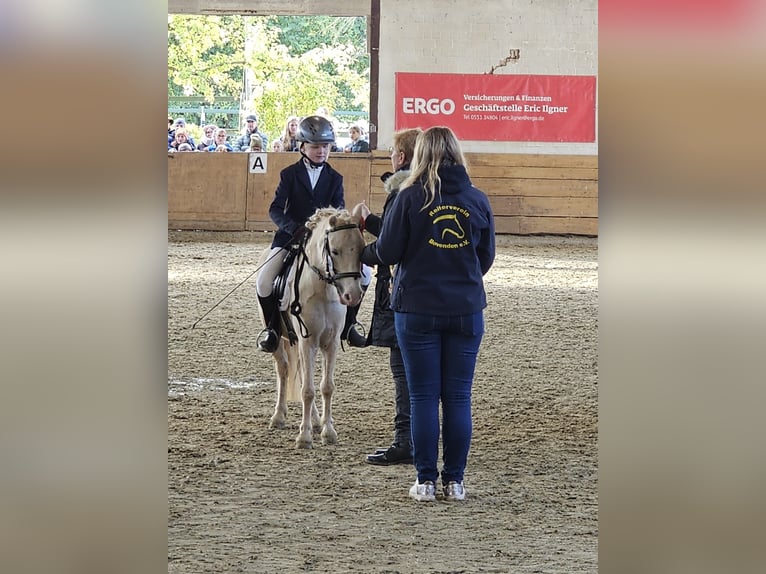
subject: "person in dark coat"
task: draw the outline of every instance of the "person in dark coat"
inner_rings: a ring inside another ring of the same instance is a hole
[[[269,258],[258,274],[256,285],[258,299],[268,326],[258,336],[258,346],[261,351],[272,353],[277,349],[280,336],[279,302],[273,291],[273,283],[282,268],[283,260],[290,245],[298,242],[306,230],[305,223],[318,208],[329,207],[340,209],[345,208],[343,177],[326,162],[335,137],[332,125],[327,119],[319,116],[308,116],[300,122],[298,133],[301,158],[295,163],[283,169],[280,174],[280,180],[269,210],[269,216],[278,228],[272,242]]]
[[[365,153],[370,151],[369,143],[363,138],[363,131],[361,125],[355,124],[349,128],[349,132],[352,142],[345,146],[344,152],[360,153],[359,152]]]
[[[387,449],[380,449],[366,456],[366,463],[377,465],[413,464],[412,452],[409,393],[402,355],[396,340],[394,325],[394,314],[390,307],[390,289],[392,277],[390,265],[379,264],[377,268],[374,304],[371,324],[368,336],[363,344],[390,348],[389,362],[394,383],[395,397],[394,440]],[[365,218],[365,229],[377,237],[383,225],[387,212],[397,195],[400,185],[408,176],[416,139],[421,130],[416,128],[403,130],[394,133],[391,160],[394,173],[387,172],[382,177],[387,195],[381,217],[371,213],[362,203],[360,207]],[[348,343],[353,344],[357,335],[352,324]]]
[[[251,142],[254,136],[259,137],[262,142],[261,149],[264,150],[269,149],[268,146],[269,141],[267,136],[258,130],[259,119],[257,115],[253,113],[248,115],[246,118],[246,124],[243,132],[233,146],[235,151],[242,151],[249,152],[251,149]]]

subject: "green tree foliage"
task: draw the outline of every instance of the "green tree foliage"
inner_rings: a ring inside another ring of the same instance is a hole
[[[366,18],[304,17],[182,16],[172,14],[168,19],[168,95],[204,96],[211,103],[219,96],[243,98],[244,114],[255,109],[261,118],[259,128],[272,138],[279,137],[290,115],[302,116],[312,114],[322,105],[330,110],[369,110],[369,60],[366,50]]]
[[[352,67],[359,74],[366,74],[369,67],[369,55],[366,48],[367,22],[365,17],[340,17],[318,16],[311,17],[291,16],[271,16],[269,20],[269,26],[277,30],[279,43],[287,47],[291,55],[298,56],[318,47],[349,46],[355,61]]]
[[[245,22],[242,16],[204,16],[168,15],[168,96],[202,96],[210,103],[214,102],[216,96],[239,97],[242,89],[245,63],[244,56]]]

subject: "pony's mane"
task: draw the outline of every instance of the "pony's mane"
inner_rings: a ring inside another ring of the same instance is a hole
[[[334,226],[344,225],[345,224],[359,224],[358,218],[354,216],[345,209],[340,209],[329,207],[318,209],[309,219],[306,224],[306,227],[312,230],[316,228],[324,220],[329,220],[333,215],[336,218]]]

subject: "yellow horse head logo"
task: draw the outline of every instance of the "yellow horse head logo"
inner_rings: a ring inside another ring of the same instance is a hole
[[[433,221],[434,225],[435,224],[441,221],[448,220],[454,221],[456,229],[454,229],[450,226],[445,227],[442,231],[441,238],[444,240],[445,234],[449,233],[455,236],[456,238],[461,240],[465,238],[465,232],[460,224],[456,214],[446,214],[436,217]]]

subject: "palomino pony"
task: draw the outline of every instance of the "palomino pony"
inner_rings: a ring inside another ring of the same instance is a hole
[[[269,428],[284,429],[287,413],[286,401],[297,399],[299,387],[302,403],[302,417],[296,448],[312,448],[312,427],[321,427],[322,444],[333,444],[338,441],[332,418],[332,396],[334,389],[334,368],[347,306],[357,305],[362,297],[360,257],[365,243],[360,227],[360,218],[344,210],[321,208],[305,224],[309,230],[286,283],[284,296],[292,303],[289,318],[294,333],[298,333],[297,347],[289,343],[287,325],[283,325],[280,343],[273,355],[277,377],[277,399],[274,413],[270,420]],[[321,419],[315,402],[314,374],[317,353],[320,349],[322,354],[322,376],[320,387],[322,398],[322,414]],[[265,250],[259,263],[263,263],[269,251]],[[294,300],[296,279],[298,284],[297,300]]]

